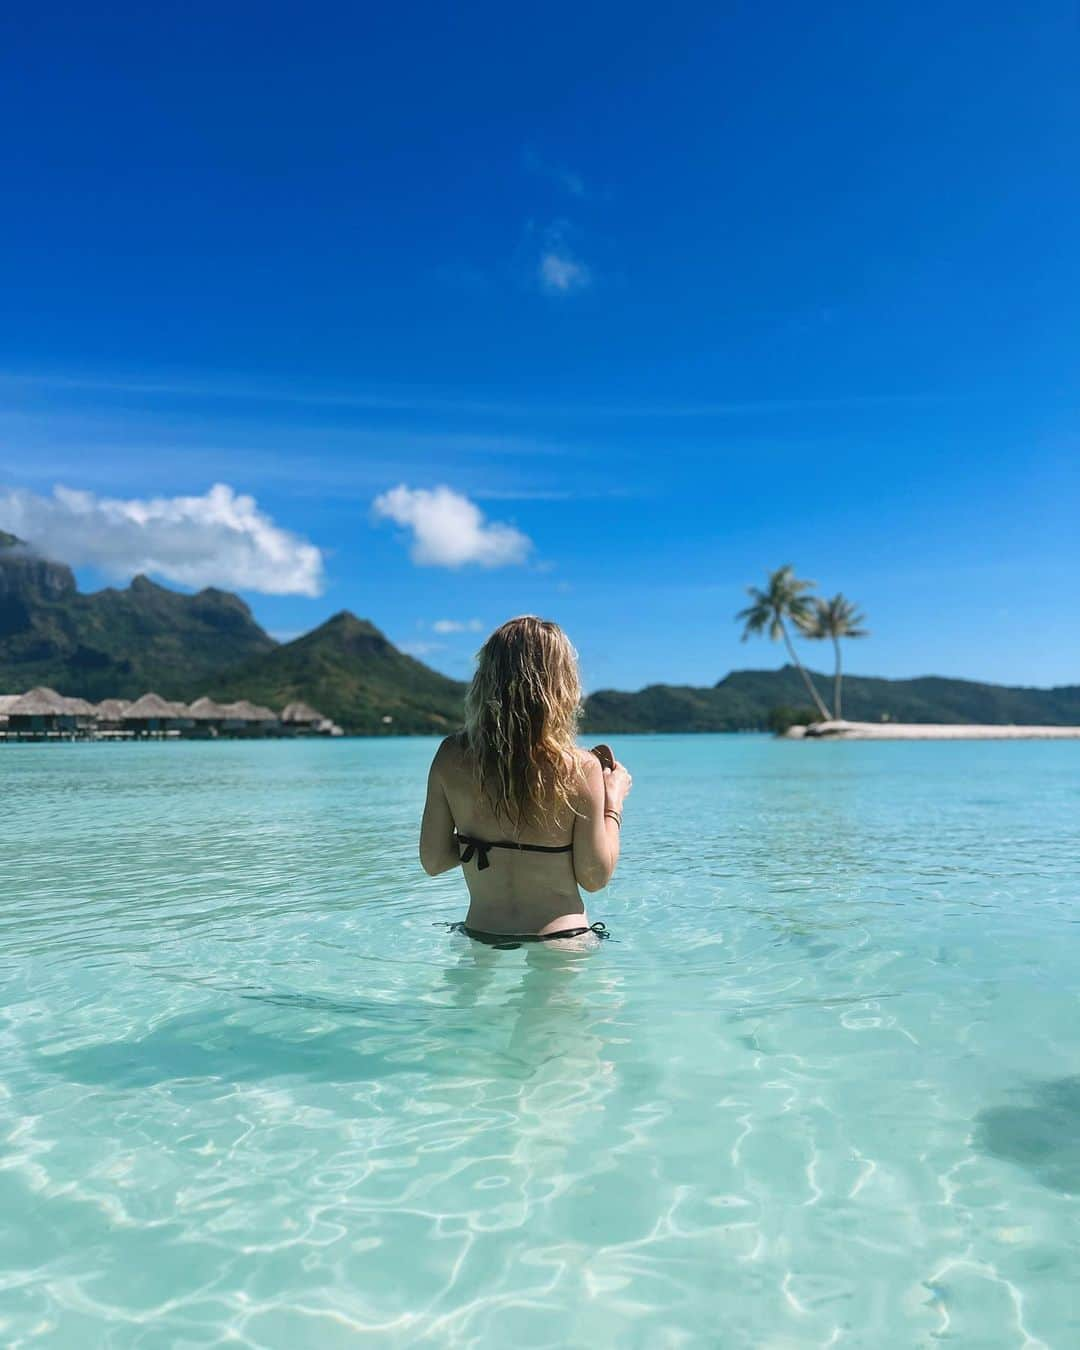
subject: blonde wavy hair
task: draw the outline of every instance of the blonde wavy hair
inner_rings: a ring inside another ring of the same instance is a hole
[[[566,811],[573,813],[571,795],[580,772],[575,744],[582,701],[576,653],[562,629],[556,623],[528,615],[508,620],[490,635],[477,655],[477,668],[466,696],[464,736],[480,791],[495,811],[514,827],[551,825]]]

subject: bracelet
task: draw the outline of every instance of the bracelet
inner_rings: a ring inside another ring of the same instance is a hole
[[[622,817],[620,813],[613,809],[605,809],[604,813],[604,817],[613,819],[621,831]]]

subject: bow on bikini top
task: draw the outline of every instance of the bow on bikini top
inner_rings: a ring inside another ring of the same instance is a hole
[[[463,864],[470,862],[476,856],[478,871],[486,870],[490,865],[489,850],[496,848],[520,851],[529,851],[543,853],[564,853],[572,851],[573,843],[561,846],[546,846],[505,841],[485,842],[456,832],[457,843],[464,849],[459,858]]]

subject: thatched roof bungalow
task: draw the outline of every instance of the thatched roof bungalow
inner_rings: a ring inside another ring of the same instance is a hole
[[[9,705],[7,713],[9,730],[15,732],[27,732],[35,734],[75,731],[77,714],[69,705],[69,701],[48,687],[36,687],[16,699]]]
[[[262,734],[268,734],[279,732],[281,728],[281,723],[279,714],[267,706],[254,704],[252,710],[251,720]]]
[[[229,707],[204,695],[193,702],[188,709],[191,729],[195,735],[215,737],[224,729],[229,721]]]
[[[201,736],[216,736],[224,725],[227,718],[227,711],[225,706],[203,695],[189,706],[188,711],[194,733]]]
[[[25,715],[46,715],[50,713],[58,715],[66,711],[67,700],[50,687],[38,686],[28,691],[19,697],[9,711]]]
[[[81,698],[66,697],[49,688],[40,687],[23,694],[0,695],[0,733],[7,738],[72,734],[99,735],[109,739],[144,736],[178,735],[213,736],[220,734],[247,736],[281,735],[286,729],[276,711],[245,699],[222,704],[204,695],[190,706],[169,700],[149,691],[133,702],[111,697],[95,704]],[[306,704],[295,704],[291,731],[316,730],[327,735],[333,725]]]
[[[203,722],[218,723],[222,722],[229,716],[227,706],[217,702],[207,696],[203,696],[193,702],[189,708],[189,713],[193,721],[199,723]]]
[[[341,734],[340,729],[328,718],[310,705],[299,700],[287,705],[281,715],[281,721],[284,729],[291,734],[319,734],[324,735]]]
[[[127,707],[123,715],[123,727],[139,733],[156,733],[179,730],[181,726],[191,724],[189,710],[182,704],[169,702],[153,692],[148,692]]]
[[[277,730],[280,725],[278,714],[267,707],[254,704],[247,700],[240,700],[224,705],[226,717],[222,728],[231,732],[245,732],[249,734],[265,734]]]
[[[81,729],[87,729],[93,727],[97,721],[97,710],[95,705],[85,699],[77,697],[64,697],[63,701],[67,711],[75,720],[75,727]]]
[[[231,716],[244,720],[253,722],[278,720],[277,714],[267,707],[255,704],[248,700],[238,700],[226,706]]]
[[[287,725],[315,728],[318,724],[326,720],[323,715],[308,704],[301,701],[295,701],[288,704],[281,713],[281,721]]]
[[[128,701],[117,698],[109,698],[98,702],[96,709],[99,727],[117,728],[121,726],[125,712],[130,705]]]

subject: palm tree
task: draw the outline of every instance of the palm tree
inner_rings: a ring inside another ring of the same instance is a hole
[[[868,630],[861,626],[865,623],[865,616],[840,593],[829,600],[815,599],[813,605],[805,619],[795,619],[806,638],[822,640],[828,638],[833,641],[835,656],[834,689],[834,712],[837,720],[842,719],[842,675],[840,638],[859,638],[868,636]]]
[[[801,631],[814,615],[813,600],[807,593],[815,583],[796,578],[790,563],[769,574],[767,586],[764,590],[753,586],[746,588],[752,602],[735,617],[745,625],[741,640],[767,631],[771,640],[783,638],[792,662],[798,670],[815,705],[824,720],[830,720],[830,713],[817,691],[808,673],[802,665],[795,650],[787,624],[790,619]]]

